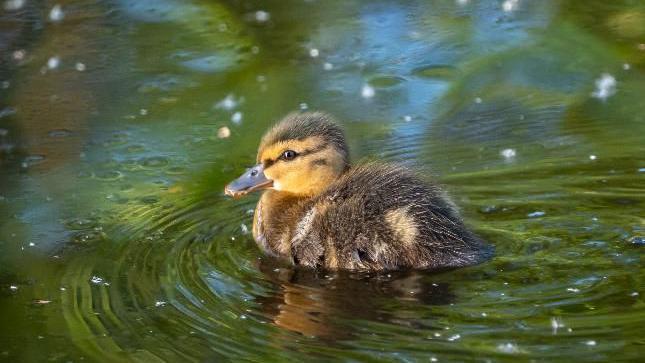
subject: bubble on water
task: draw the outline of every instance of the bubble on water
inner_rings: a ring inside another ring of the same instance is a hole
[[[54,57],[50,57],[47,62],[47,68],[52,69],[52,70],[58,68],[58,67],[60,64],[60,58],[57,56],[52,56]]]
[[[159,300],[161,301],[156,301],[155,303],[155,307],[162,307],[167,305],[167,303],[168,302],[164,301]]]
[[[576,293],[580,292],[581,291],[577,288],[570,288],[572,287],[568,288],[567,287],[566,291]]]
[[[611,74],[607,73],[603,73],[600,78],[595,81],[596,89],[591,95],[596,98],[603,100],[605,100],[616,93],[616,85],[617,83],[615,78]]]
[[[319,50],[315,48],[313,48],[309,50],[309,55],[313,58],[317,58],[319,55]]]
[[[460,334],[457,334],[453,335],[446,339],[449,341],[455,341],[461,338]]]
[[[222,109],[230,111],[231,110],[235,109],[242,100],[240,97],[240,99],[236,99],[236,97],[232,94],[228,94],[226,97],[217,103],[216,103],[214,107],[218,109]]]
[[[44,305],[48,304],[52,302],[51,300],[37,299],[35,300],[33,300],[33,304],[38,305]]]
[[[626,63],[623,64],[623,69],[626,70],[630,70],[631,68],[630,64]]]
[[[645,168],[640,168],[636,170],[639,172],[645,172]]]
[[[82,72],[86,70],[86,67],[84,63],[78,62],[77,62],[75,66],[75,69],[80,72]]]
[[[590,346],[595,346],[597,345],[596,341],[592,340],[589,340],[585,342],[585,345]]]
[[[474,100],[475,103],[480,104],[483,102],[482,98],[478,97],[477,96]]]
[[[0,137],[4,137],[4,136],[8,135],[8,130],[6,129],[0,128]]]
[[[633,292],[629,295],[633,297],[639,296],[639,293],[637,292]]]
[[[300,110],[305,111],[308,109],[308,104],[303,102],[304,103],[300,103],[299,106]]]
[[[24,0],[6,0],[4,4],[4,9],[8,11],[15,11],[21,9],[24,5],[26,1]]]
[[[16,285],[10,285],[9,288],[12,291],[16,291],[20,288]]]
[[[30,247],[34,247],[37,245],[33,242],[29,242],[28,245]]]
[[[542,217],[543,216],[546,214],[544,211],[536,211],[528,214],[526,215],[530,218]]]
[[[49,14],[49,19],[53,22],[57,22],[62,21],[65,15],[60,5],[56,4],[52,8]]]
[[[10,81],[3,81],[1,84],[2,89],[8,89],[10,86]]]
[[[456,4],[460,6],[463,6],[468,4],[469,0],[456,0]]]
[[[231,116],[231,122],[233,122],[235,124],[240,124],[242,121],[243,116],[242,112],[238,111]]]
[[[334,67],[332,63],[326,62],[323,65],[323,69],[327,71],[329,71],[333,69]]]
[[[19,61],[23,60],[24,59],[26,55],[26,51],[22,49],[12,52],[12,56],[14,60]]]
[[[557,330],[560,328],[564,328],[565,326],[563,322],[558,318],[556,317],[552,317],[551,320],[552,334],[557,334]]]
[[[592,154],[593,155],[589,155],[589,159],[592,160],[592,161],[597,159],[597,156]]]
[[[153,157],[148,157],[141,160],[140,163],[143,167],[150,168],[159,168],[167,166],[169,164],[169,160],[167,157],[161,156],[151,156]]]
[[[505,0],[502,5],[502,9],[506,12],[511,12],[517,9],[519,4],[519,0]]]
[[[430,360],[432,362],[436,362],[439,360],[435,357],[431,357]]]
[[[261,49],[257,46],[252,46],[251,49],[252,54],[258,54],[260,50]]]
[[[256,77],[256,81],[260,83],[262,83],[266,81],[266,76],[262,75],[259,75]]]
[[[498,351],[503,353],[510,354],[520,353],[521,351],[517,345],[513,343],[507,342],[509,343],[503,343],[498,345],[497,348]]]
[[[94,275],[89,280],[92,284],[99,285],[109,286],[109,283],[107,282],[101,277]]]
[[[410,115],[405,115],[403,118],[404,121],[407,122],[411,122],[412,120],[412,116]]]
[[[230,129],[228,127],[224,126],[224,127],[219,128],[217,132],[217,137],[221,139],[227,138],[230,137],[231,133]]]
[[[364,84],[361,90],[361,96],[366,99],[368,99],[374,97],[375,93],[375,89],[369,85],[368,84]]]
[[[240,227],[242,234],[248,234],[249,230],[247,226],[245,225],[247,224],[242,223]]]
[[[270,21],[270,13],[267,12],[262,10],[259,10],[255,12],[255,20],[258,22],[267,22],[269,19]]]
[[[515,158],[516,154],[516,150],[511,148],[507,148],[502,150],[501,149],[500,154],[501,156],[508,160]]]

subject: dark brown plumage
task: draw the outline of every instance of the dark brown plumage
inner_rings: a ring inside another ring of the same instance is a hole
[[[256,208],[253,232],[258,245],[267,253],[290,260],[295,264],[319,268],[362,270],[389,270],[405,268],[439,268],[465,266],[480,262],[489,255],[489,248],[465,227],[454,205],[437,185],[425,183],[407,169],[389,164],[367,163],[352,167],[348,163],[348,150],[342,130],[329,115],[321,113],[290,114],[274,127],[263,137],[258,154],[258,165],[227,187],[227,193],[236,196],[260,188],[266,188]]]

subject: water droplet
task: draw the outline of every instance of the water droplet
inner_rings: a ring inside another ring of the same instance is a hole
[[[230,137],[231,133],[230,129],[228,127],[224,126],[224,127],[219,128],[217,132],[217,137],[221,139],[227,138]]]
[[[64,13],[61,6],[57,4],[58,5],[53,6],[49,14],[49,19],[53,22],[58,22],[64,19]]]
[[[231,116],[231,122],[233,122],[235,124],[240,124],[242,120],[243,116],[242,112],[238,111]]]
[[[368,99],[374,97],[375,93],[375,92],[374,88],[367,84],[364,84],[361,90],[361,96],[364,98]]]
[[[503,157],[508,160],[515,158],[516,154],[516,150],[511,148],[507,148],[500,151],[500,155]]]
[[[521,352],[517,345],[514,344],[509,342],[510,343],[503,343],[498,345],[497,348],[498,351],[503,353],[512,354]]]
[[[103,278],[95,275],[91,277],[89,281],[93,284],[100,285],[105,283]]]
[[[214,107],[218,109],[231,110],[232,110],[238,106],[238,104],[243,100],[241,99],[237,100],[233,94],[228,94],[225,98],[218,102]]]
[[[54,57],[50,57],[47,62],[47,68],[52,69],[52,70],[57,68],[60,64],[60,58],[57,56],[52,56]]]
[[[4,4],[4,9],[8,11],[15,11],[20,9],[24,6],[25,2],[25,0],[6,0]]]
[[[595,81],[596,87],[595,91],[591,95],[596,98],[600,99],[604,101],[605,100],[616,93],[616,85],[617,83],[615,78],[611,75],[607,73],[603,73],[600,78]]]
[[[528,217],[531,218],[541,217],[545,215],[546,213],[543,211],[537,211],[527,214]]]
[[[511,12],[517,9],[517,8],[519,4],[519,0],[506,0],[502,5],[502,9],[506,12]]]
[[[255,12],[255,20],[259,22],[267,22],[269,19],[270,21],[270,13],[267,12],[262,10],[260,10]]]

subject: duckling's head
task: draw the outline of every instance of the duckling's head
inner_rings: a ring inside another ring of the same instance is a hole
[[[257,156],[257,165],[250,169],[237,179],[225,187],[226,194],[235,197],[247,194],[253,190],[270,189],[304,197],[317,195],[323,191],[347,169],[349,164],[348,149],[342,128],[329,115],[319,112],[293,113],[288,115],[273,127],[262,137]]]

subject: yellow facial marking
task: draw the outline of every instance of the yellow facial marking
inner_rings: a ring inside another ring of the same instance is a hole
[[[404,207],[397,209],[388,211],[386,214],[385,219],[391,229],[402,244],[409,246],[414,244],[418,234],[418,229],[414,220],[408,211],[409,207]]]
[[[338,178],[345,168],[345,157],[329,143],[320,137],[310,137],[302,140],[290,140],[278,142],[271,145],[262,145],[258,153],[258,161],[265,165],[264,173],[268,179],[273,180],[273,186],[275,190],[288,192],[298,195],[315,195],[325,189]],[[282,160],[281,155],[288,150],[296,152],[297,156],[291,160]]]

